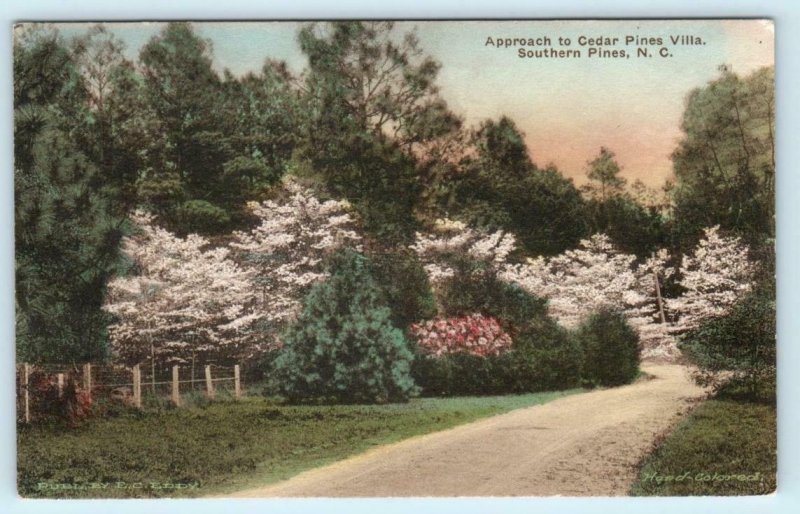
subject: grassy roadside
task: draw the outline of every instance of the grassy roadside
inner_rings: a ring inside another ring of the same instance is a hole
[[[767,494],[775,491],[777,462],[776,411],[774,403],[759,403],[743,400],[724,392],[697,407],[643,462],[638,479],[631,489],[631,495],[639,496],[748,495]]]
[[[581,391],[580,390],[508,396],[416,399],[408,403],[377,406],[281,406],[261,397],[250,397],[236,403],[220,402],[205,406],[171,410],[160,413],[128,413],[115,418],[93,419],[78,427],[46,426],[21,427],[18,431],[18,491],[24,497],[116,498],[181,496],[187,497],[217,494],[266,484],[290,477],[302,471],[342,459],[375,446],[451,427],[481,418],[528,406],[540,404]]]

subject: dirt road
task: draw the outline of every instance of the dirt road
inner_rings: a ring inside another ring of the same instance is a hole
[[[642,368],[655,378],[641,380],[631,385],[566,397],[543,405],[522,409],[444,431],[422,436],[379,448],[337,463],[303,473],[289,480],[261,488],[242,491],[230,497],[296,497],[433,496],[486,496],[625,495],[635,478],[637,462],[647,453],[656,437],[676,423],[694,400],[703,395],[703,390],[693,384],[685,366],[654,364]]]

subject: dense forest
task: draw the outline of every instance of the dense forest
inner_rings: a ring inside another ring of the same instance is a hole
[[[214,71],[212,48],[189,23],[169,23],[142,47],[135,63],[125,58],[124,44],[100,24],[79,37],[65,38],[51,27],[26,25],[16,30],[14,45],[16,308],[18,359],[30,362],[138,361],[149,358],[156,340],[163,355],[183,360],[188,352],[212,360],[221,358],[215,348],[225,346],[236,361],[262,355],[278,336],[295,353],[321,335],[343,301],[363,302],[363,320],[382,354],[406,365],[413,358],[401,341],[438,314],[483,326],[501,346],[526,330],[551,333],[554,341],[572,344],[541,313],[548,297],[551,316],[570,328],[563,282],[530,279],[546,271],[555,277],[579,261],[597,281],[625,276],[610,265],[630,271],[650,322],[684,323],[703,306],[680,307],[697,287],[687,277],[713,275],[738,253],[759,266],[740,262],[732,282],[746,275],[759,285],[773,282],[775,162],[773,68],[739,76],[721,67],[718,78],[686,95],[681,138],[673,153],[674,179],[657,191],[626,181],[611,147],[586,157],[587,186],[579,188],[554,167],[536,164],[515,121],[508,115],[469,126],[449,107],[436,86],[440,64],[428,56],[413,32],[402,34],[386,22],[341,22],[303,25],[296,36],[308,65],[296,74],[284,63],[267,59],[259,71],[239,76]],[[518,305],[540,325],[502,323],[517,315],[496,307]],[[293,373],[286,352],[273,363],[277,377]],[[495,283],[504,277],[532,294],[522,298]],[[351,242],[351,252],[330,254],[334,240]],[[390,397],[410,394],[412,383],[396,383]],[[198,291],[228,298],[214,308]],[[717,263],[701,260],[716,248],[722,255]],[[466,284],[451,277],[478,276],[483,282]],[[595,268],[590,260],[602,254],[626,257],[604,258]],[[307,287],[327,276],[327,289]],[[430,256],[449,252],[447,266]],[[285,328],[298,315],[305,325]],[[655,273],[658,307],[651,287]],[[289,397],[307,392],[287,389]],[[150,341],[139,349],[136,338]]]

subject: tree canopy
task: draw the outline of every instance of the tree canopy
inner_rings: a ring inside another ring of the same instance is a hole
[[[775,149],[774,67],[760,69],[746,77],[740,77],[725,68],[719,78],[689,93],[681,125],[683,137],[673,155],[674,169],[677,180],[674,193],[675,217],[679,233],[690,241],[699,237],[702,228],[717,225],[726,230],[734,231],[752,242],[774,237]]]
[[[768,262],[774,235],[774,69],[765,67],[743,78],[728,71],[687,96],[680,140],[672,156],[676,180],[658,198],[641,183],[628,184],[614,150],[604,145],[586,164],[587,186],[579,188],[553,165],[537,165],[516,121],[505,114],[468,125],[445,101],[438,87],[441,64],[426,52],[414,31],[402,33],[390,22],[346,21],[303,24],[296,40],[308,64],[300,71],[269,57],[253,71],[237,76],[215,63],[212,46],[191,23],[169,22],[131,58],[112,30],[99,24],[69,39],[50,27],[25,24],[14,32],[14,124],[17,347],[21,357],[35,361],[100,359],[109,356],[109,340],[120,344],[131,362],[147,352],[136,338],[144,320],[162,319],[161,343],[185,345],[164,351],[164,360],[187,359],[184,350],[230,360],[278,345],[281,330],[295,321],[303,294],[331,277],[323,269],[335,248],[350,242],[370,258],[369,273],[385,282],[368,304],[386,303],[394,310],[379,323],[405,328],[439,313],[448,294],[495,300],[480,284],[467,292],[453,276],[467,273],[518,284],[548,300],[550,312],[574,326],[600,296],[621,308],[645,341],[663,337],[663,309],[655,310],[662,286],[673,316],[697,328],[708,316],[693,321],[691,309],[722,315],[740,295],[734,287],[750,288],[746,273],[727,278],[726,303],[716,310],[704,307],[711,297],[695,274],[715,276],[713,244],[736,240],[734,251]],[[181,300],[207,314],[203,323],[181,326],[162,321],[165,313],[182,312]],[[148,304],[142,290],[125,286],[150,280],[161,287],[163,304]],[[184,262],[206,272],[191,280],[175,269]],[[231,282],[231,305],[198,290],[225,295],[224,280]],[[138,220],[153,237],[131,232],[130,219]],[[117,305],[120,298],[142,310],[132,313]],[[222,338],[230,341],[229,351],[215,353]],[[182,247],[186,251],[158,257],[170,247]]]

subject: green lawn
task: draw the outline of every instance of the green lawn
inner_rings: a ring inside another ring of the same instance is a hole
[[[127,413],[117,417],[89,420],[79,427],[45,426],[21,427],[18,432],[18,489],[23,497],[117,497],[196,496],[221,493],[265,484],[289,477],[302,471],[344,458],[375,446],[442,429],[518,408],[544,403],[581,390],[510,396],[415,399],[408,403],[377,406],[282,406],[262,397],[250,397],[238,402],[220,402],[201,407],[176,409],[158,413]]]
[[[717,495],[745,495],[768,494],[776,489],[776,410],[774,404],[748,402],[723,395],[703,403],[667,437],[645,461],[631,493],[638,496]]]

